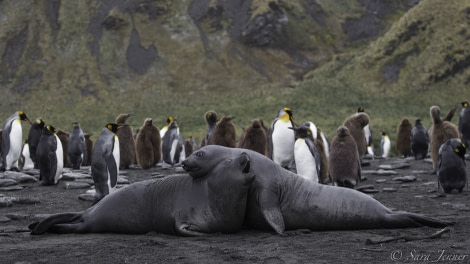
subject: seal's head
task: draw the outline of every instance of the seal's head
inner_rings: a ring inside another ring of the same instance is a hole
[[[230,148],[217,145],[208,145],[201,148],[194,152],[189,156],[182,162],[183,169],[188,172],[191,177],[196,178],[202,177],[212,170],[215,166],[227,159],[232,158],[232,152]]]

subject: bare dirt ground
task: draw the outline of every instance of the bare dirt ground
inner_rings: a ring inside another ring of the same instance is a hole
[[[447,232],[436,238],[431,238],[407,241],[403,239],[375,244],[365,243],[369,240],[377,241],[404,236],[411,238],[421,238],[439,232],[440,229],[426,228],[357,230],[351,231],[299,232],[294,235],[281,237],[273,231],[269,232],[245,229],[235,234],[215,234],[199,237],[180,237],[155,233],[142,235],[98,234],[69,234],[63,235],[49,234],[38,236],[31,236],[27,226],[36,220],[38,215],[72,211],[83,211],[91,205],[90,201],[79,200],[78,196],[84,193],[86,189],[66,189],[63,182],[56,186],[41,186],[37,183],[23,184],[26,188],[16,191],[0,191],[3,196],[24,199],[38,199],[39,203],[31,204],[15,203],[8,207],[0,207],[0,216],[3,220],[0,224],[0,263],[254,263],[450,263],[470,263],[470,218],[469,189],[465,188],[463,193],[445,195],[437,190],[436,175],[431,175],[431,164],[426,161],[406,160],[411,166],[401,169],[395,169],[396,175],[378,175],[379,165],[391,165],[400,160],[399,158],[371,160],[369,166],[363,166],[363,175],[368,179],[360,183],[359,187],[371,185],[377,192],[371,194],[375,198],[390,208],[424,214],[457,223]],[[131,169],[127,171],[130,183],[152,177],[151,174],[157,171],[166,174],[173,173],[172,169],[168,170],[156,168],[149,170]],[[408,182],[394,181],[395,176],[416,176],[416,181]]]

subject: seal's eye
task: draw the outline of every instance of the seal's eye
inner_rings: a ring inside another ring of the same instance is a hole
[[[195,154],[197,157],[201,157],[205,154],[203,152],[199,151],[200,152],[196,152]]]

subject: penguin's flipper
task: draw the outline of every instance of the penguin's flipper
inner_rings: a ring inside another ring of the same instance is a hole
[[[271,159],[273,159],[273,147],[272,134],[274,130],[274,126],[278,119],[276,118],[272,123],[270,127],[268,138],[268,157]]]
[[[2,137],[1,150],[3,162],[3,166],[6,167],[5,160],[10,148],[10,138],[11,126],[11,122],[6,124],[2,132]]]
[[[116,186],[117,182],[118,174],[118,170],[116,162],[112,152],[106,152],[105,154],[104,152],[104,157],[108,170],[110,179],[110,184],[112,188]]]
[[[309,149],[315,160],[316,166],[317,175],[320,177],[321,174],[322,162],[321,154],[317,147],[315,146],[314,142],[310,140],[307,140],[305,141]]]
[[[50,165],[50,171],[52,180],[54,180],[57,170],[57,157],[55,152],[50,152],[48,156]]]

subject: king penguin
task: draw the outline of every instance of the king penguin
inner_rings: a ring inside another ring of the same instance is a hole
[[[74,170],[78,170],[84,161],[86,163],[88,156],[85,140],[84,134],[78,122],[72,122],[73,129],[69,136],[68,143],[68,153],[70,162]]]
[[[160,137],[159,129],[153,123],[152,118],[146,118],[143,125],[138,129],[136,140],[136,152],[137,164],[143,169],[149,169],[157,164],[161,160],[162,152],[161,150],[162,146],[162,141]]]
[[[461,104],[463,108],[461,110],[460,114],[458,127],[461,139],[466,146],[470,146],[470,111],[469,102],[464,100]]]
[[[391,146],[390,138],[386,132],[381,132],[380,150],[380,154],[382,158],[386,158],[390,155],[389,154]]]
[[[95,198],[93,204],[95,204],[101,200],[105,196],[111,193],[116,188],[119,171],[120,153],[119,144],[119,140],[116,132],[123,126],[113,123],[108,123],[102,130],[94,145],[93,150],[91,164],[91,174],[94,182],[95,190]]]
[[[294,153],[295,135],[294,130],[288,128],[291,127],[296,127],[293,118],[293,114],[291,109],[287,107],[279,109],[277,116],[272,123],[270,129],[270,133],[268,138],[269,146],[269,151],[271,159],[276,163],[285,168],[289,169],[294,168]]]
[[[22,149],[23,142],[22,135],[22,128],[21,121],[27,121],[31,124],[25,113],[23,111],[19,111],[12,114],[4,123],[2,131],[2,144],[1,142],[2,159],[3,163],[0,169],[1,171],[10,170],[14,170],[19,171],[18,165],[18,161],[20,157]]]
[[[415,158],[415,160],[422,160],[427,156],[429,149],[430,140],[428,132],[426,127],[422,126],[421,119],[416,119],[415,124],[416,125],[412,128],[410,141],[411,143],[411,151]]]
[[[171,122],[173,122],[174,118],[171,116],[169,116],[166,121],[166,125],[163,126],[161,130],[160,128],[160,138],[163,138],[165,134],[168,130],[168,128]]]
[[[235,117],[233,116],[223,116],[217,124],[215,128],[212,136],[210,142],[211,145],[218,145],[233,148],[237,147],[236,146],[236,128],[232,121]]]
[[[215,128],[217,124],[218,118],[217,113],[214,111],[207,111],[204,116],[206,122],[208,126],[206,134],[201,143],[201,147],[205,146],[210,144],[212,136],[214,132]]]
[[[299,175],[303,177],[308,180],[318,183],[320,178],[322,166],[322,160],[321,155],[319,151],[315,145],[313,136],[311,131],[309,127],[305,126],[295,127],[289,127],[295,131],[296,139],[294,146],[294,155],[297,173]]]
[[[40,173],[40,180],[42,181],[42,185],[52,185],[57,184],[61,177],[63,169],[63,154],[64,156],[62,145],[60,140],[56,134],[57,130],[51,125],[46,125],[42,132],[42,135],[39,142],[36,153],[38,165]]]
[[[453,138],[448,140],[443,144],[441,146],[438,153],[437,169],[436,174],[437,172],[438,184],[443,187],[444,193],[461,192],[467,183],[466,166],[465,159],[466,147],[459,138]]]
[[[179,128],[176,119],[170,123],[168,127],[168,131],[167,131],[162,139],[162,158],[164,162],[172,166],[181,162],[185,159],[184,140],[179,133]]]
[[[39,141],[42,134],[42,129],[43,129],[45,125],[44,121],[40,118],[37,118],[30,128],[28,135],[28,139],[27,139],[29,150],[30,156],[34,164],[34,168],[38,170],[38,166],[36,160],[36,152]]]

